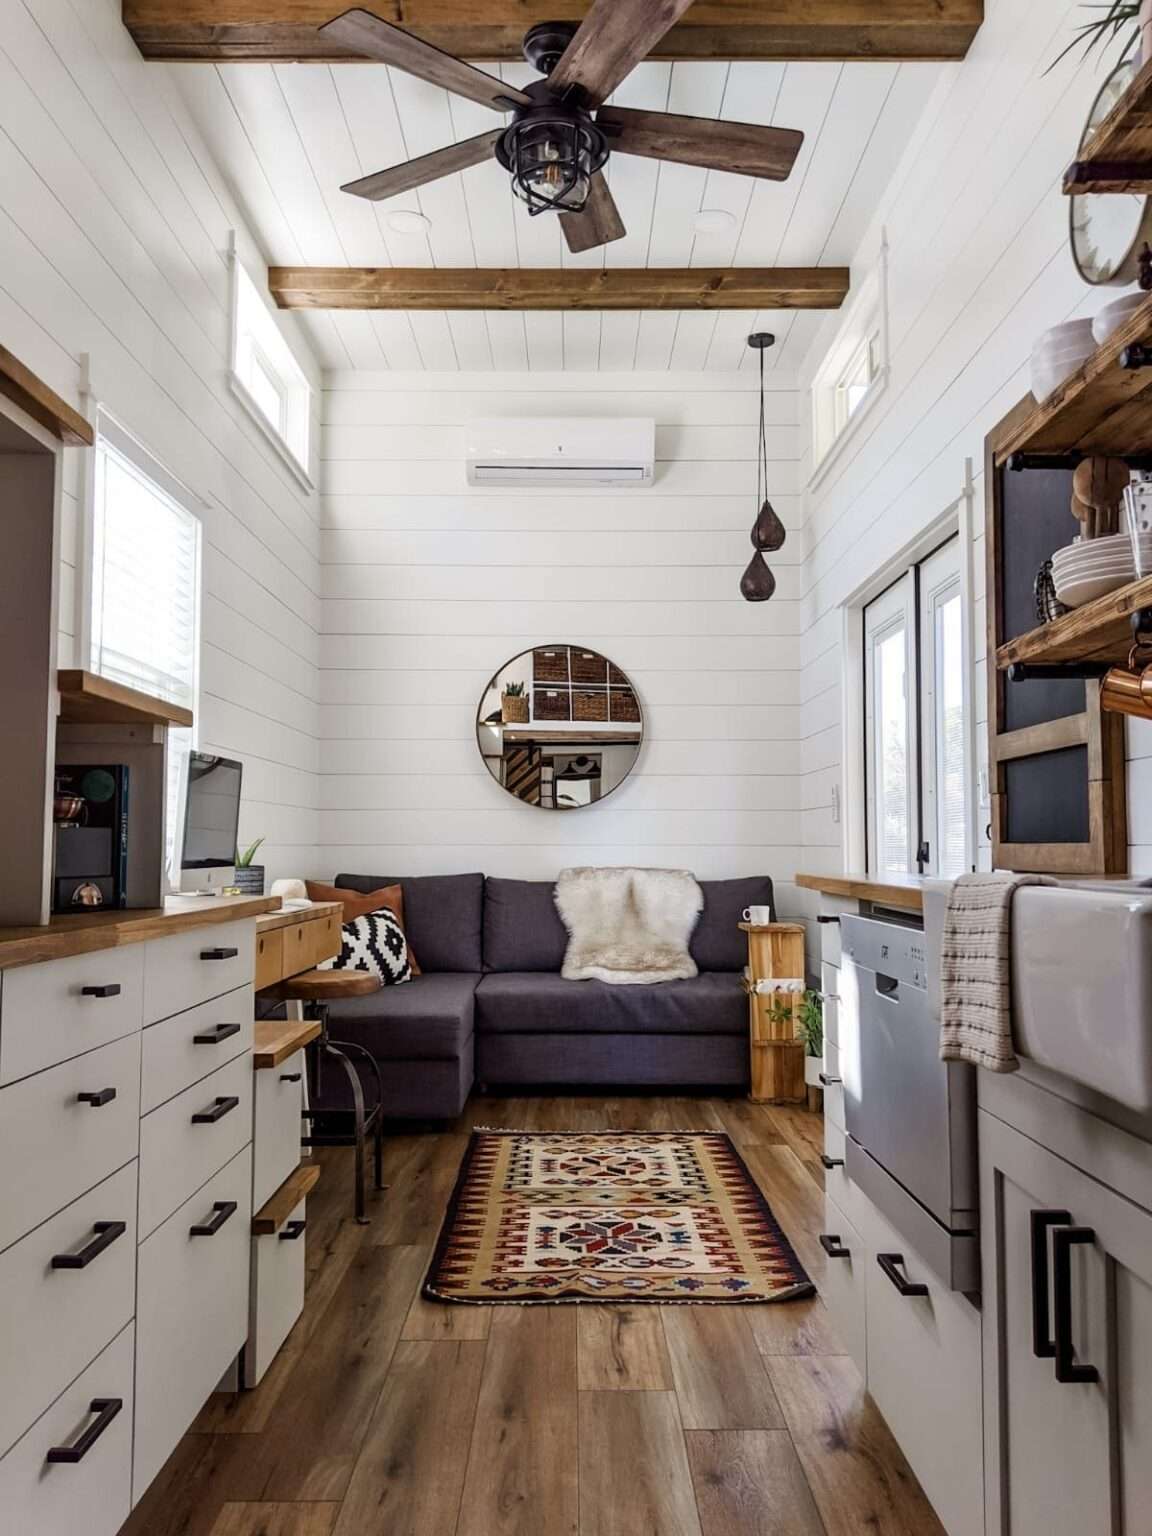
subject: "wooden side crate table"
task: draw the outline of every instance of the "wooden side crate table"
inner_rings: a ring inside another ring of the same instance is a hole
[[[802,924],[776,923],[761,925],[742,923],[738,926],[748,935],[749,964],[746,980],[749,999],[750,1033],[750,1100],[765,1103],[807,1103],[804,1042],[798,1035],[796,1018],[804,992],[758,992],[757,983],[763,981],[800,980],[803,985],[805,974],[805,930]]]

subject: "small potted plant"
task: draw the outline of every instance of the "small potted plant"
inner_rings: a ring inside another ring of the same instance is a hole
[[[505,685],[501,697],[501,711],[503,724],[527,724],[529,720],[529,703],[524,682],[510,682]]]
[[[1103,0],[1103,3],[1086,4],[1084,8],[1097,13],[1075,27],[1075,35],[1053,62],[1058,63],[1066,56],[1078,50],[1087,58],[1095,50],[1117,42],[1123,45],[1120,61],[1133,59],[1137,66],[1147,62],[1152,50],[1152,0]]]
[[[811,1087],[821,1087],[820,1074],[824,1068],[823,999],[821,992],[810,989],[805,992],[796,1014],[797,1031],[805,1046],[805,1083]]]
[[[238,890],[250,895],[264,895],[265,867],[261,864],[254,864],[253,859],[265,839],[260,836],[244,850],[237,849],[235,869],[235,885]]]

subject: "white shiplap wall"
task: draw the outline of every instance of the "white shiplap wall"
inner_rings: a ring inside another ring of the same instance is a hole
[[[0,340],[68,400],[79,403],[81,357],[87,353],[95,396],[205,502],[200,745],[244,758],[246,772],[241,837],[267,836],[263,857],[271,875],[293,873],[313,862],[317,831],[319,540],[317,497],[304,493],[228,391],[228,231],[235,228],[243,255],[258,269],[259,259],[238,209],[165,69],[144,63],[121,24],[119,0],[6,0],[0,32]],[[77,531],[80,516],[81,452],[67,451],[60,664],[83,660],[74,655]],[[297,335],[296,353],[312,367]]]
[[[347,372],[327,375],[324,401],[321,869],[413,873],[475,870],[543,879],[568,863],[593,862],[685,866],[706,877],[766,871],[779,878],[785,907],[799,855],[799,690],[802,533],[798,477],[797,393],[793,384],[774,374],[768,397],[771,498],[790,531],[785,548],[772,559],[780,587],[771,603],[750,606],[738,594],[755,502],[756,392],[748,374],[458,375]],[[599,648],[631,675],[643,702],[650,733],[634,775],[604,805],[564,815],[518,805],[492,782],[477,752],[473,720],[488,677],[513,653],[547,641],[569,641]],[[658,479],[653,488],[624,491],[470,489],[465,482],[464,424],[473,417],[560,416],[651,415],[657,422]]]
[[[858,281],[876,262],[883,229],[889,244],[890,382],[807,500],[810,546],[804,576],[803,674],[804,866],[822,872],[842,867],[842,827],[832,819],[832,791],[845,774],[840,604],[918,538],[962,493],[967,458],[975,470],[975,702],[981,763],[986,753],[985,631],[982,461],[984,435],[1028,389],[1028,359],[1034,336],[1058,321],[1092,313],[1115,292],[1090,289],[1078,278],[1066,249],[1068,206],[1059,189],[1092,97],[1106,78],[1099,66],[1066,61],[1045,73],[1086,13],[1080,6],[1041,0],[988,0],[985,22],[965,63],[948,68],[853,264]],[[1152,874],[1152,827],[1147,789],[1152,781],[1152,728],[1131,732],[1130,807],[1133,870]],[[821,339],[830,342],[837,327],[830,321]]]

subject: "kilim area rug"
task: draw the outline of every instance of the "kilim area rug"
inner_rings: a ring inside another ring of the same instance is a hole
[[[621,1301],[663,1303],[778,1302],[810,1295],[814,1289],[729,1137],[722,1132],[553,1134],[477,1129],[465,1155],[424,1288],[426,1297],[450,1302],[505,1303]]]

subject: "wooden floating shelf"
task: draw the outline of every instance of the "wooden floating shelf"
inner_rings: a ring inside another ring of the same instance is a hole
[[[317,1020],[280,1020],[271,1019],[256,1021],[255,1032],[253,1066],[256,1070],[276,1068],[321,1034],[321,1023]]]
[[[60,721],[69,724],[96,725],[116,724],[190,727],[193,722],[193,712],[178,705],[145,694],[88,671],[70,669],[58,671],[57,680],[60,696]]]
[[[1152,61],[1143,66],[1124,95],[1101,124],[1087,147],[1089,153],[1070,167],[1064,178],[1064,193],[1071,195],[1090,193],[1152,193]]]
[[[254,1235],[269,1235],[279,1230],[290,1217],[292,1212],[315,1186],[320,1177],[320,1165],[314,1162],[302,1162],[253,1217],[251,1229]]]
[[[1129,346],[1152,343],[1152,295],[1103,345],[1042,404],[1022,408],[1014,429],[1007,432],[996,448],[996,464],[1003,465],[1014,453],[1053,454],[1080,452],[1131,457],[1152,454],[1152,368],[1125,368],[1119,365],[1121,356]]]
[[[88,421],[4,347],[0,345],[0,391],[66,446],[91,446],[95,440],[93,428]]]
[[[1047,663],[1092,660],[1120,663],[1126,661],[1133,642],[1131,616],[1143,608],[1152,607],[1152,577],[1145,577],[1072,611],[1001,646],[996,653],[997,667],[1002,670],[1016,662]]]

